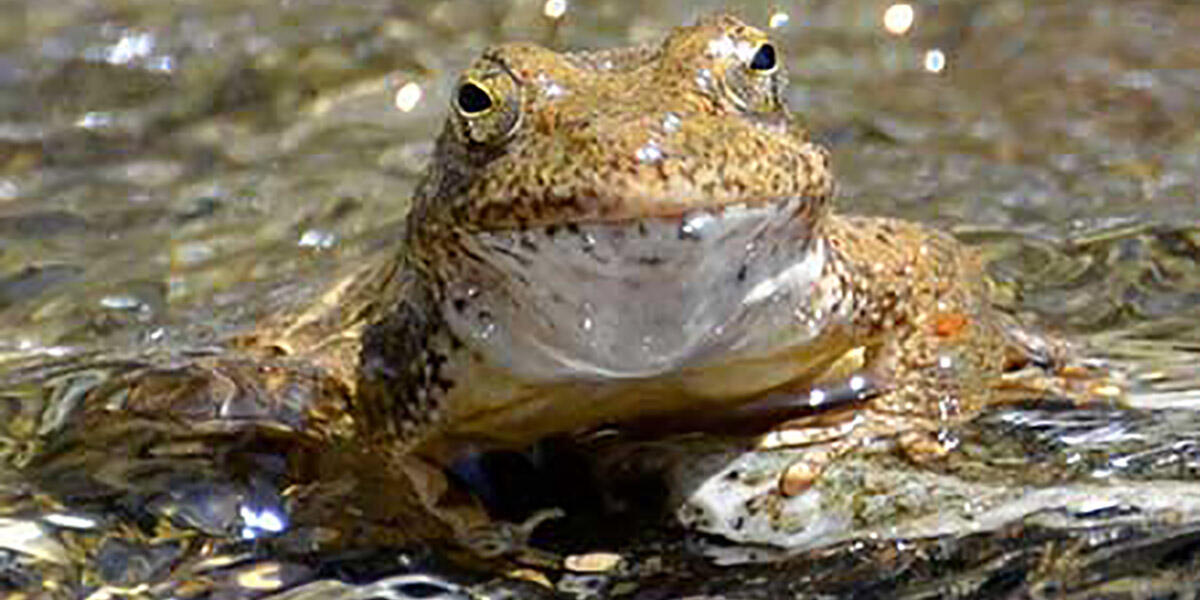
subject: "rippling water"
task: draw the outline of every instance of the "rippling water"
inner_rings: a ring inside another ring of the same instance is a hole
[[[0,594],[18,589],[62,596],[132,593],[163,597],[292,594],[285,597],[535,597],[547,588],[467,573],[422,550],[362,552],[297,559],[258,555],[253,540],[287,526],[280,469],[269,452],[245,457],[248,479],[192,469],[187,448],[137,472],[103,472],[104,490],[71,476],[111,450],[82,436],[47,440],[84,393],[132,368],[146,355],[204,354],[214,342],[301,301],[342,270],[387,250],[441,120],[454,73],[491,42],[526,38],[566,49],[644,42],[723,3],[565,2],[565,16],[549,19],[542,2],[158,2],[77,0],[50,4],[13,1],[0,28],[0,383],[0,537]],[[632,598],[700,594],[763,598],[787,594],[929,597],[995,597],[1022,593],[1084,597],[1165,597],[1195,588],[1200,490],[1200,155],[1200,7],[1188,2],[1104,0],[1056,4],[1022,1],[913,3],[817,0],[790,4],[739,2],[742,16],[772,31],[789,60],[791,105],[834,150],[842,211],[894,215],[936,224],[985,249],[1006,304],[1082,340],[1127,374],[1131,408],[1108,411],[1017,410],[985,416],[960,432],[970,453],[932,485],[968,498],[983,488],[951,482],[989,481],[1016,513],[979,510],[976,525],[936,531],[913,519],[896,538],[883,527],[780,567],[717,568],[649,540],[629,551],[639,566],[634,575],[566,573],[552,582],[565,598],[609,594],[622,583]],[[900,465],[882,501],[894,521],[904,482],[930,476]],[[172,567],[206,543],[197,533],[234,541],[183,569]],[[134,422],[128,429],[149,447],[173,433]],[[98,532],[141,527],[142,546]],[[1010,494],[1028,487],[1063,494],[1053,499]],[[850,460],[837,476],[860,482],[863,471]],[[57,463],[36,463],[47,448],[67,448]],[[122,500],[121,481],[149,486]],[[170,516],[168,524],[144,521],[148,514]],[[1079,483],[1046,489],[1057,477]]]

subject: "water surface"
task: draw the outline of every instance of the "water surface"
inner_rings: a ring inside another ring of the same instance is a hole
[[[42,450],[38,435],[69,415],[72,399],[136,354],[198,351],[310,296],[334,274],[388,251],[443,115],[454,74],[488,43],[525,38],[569,50],[645,42],[724,3],[568,2],[565,17],[547,18],[542,2],[159,2],[78,0],[50,4],[12,0],[0,25],[0,382],[0,454],[11,467],[0,473],[0,589],[48,590],[63,597],[124,590],[168,598],[192,583],[199,594],[261,595],[304,584],[298,593],[368,598],[386,588],[401,598],[427,593],[534,594],[543,591],[465,574],[418,550],[283,561],[255,555],[252,543],[236,547],[245,555],[166,579],[161,574],[196,542],[191,531],[238,539],[270,534],[280,502],[270,455],[247,460],[264,474],[261,491],[223,491],[209,479],[192,491],[166,472],[155,489],[177,491],[150,510],[177,516],[159,544],[128,548],[95,532],[147,508],[104,497],[112,513],[97,514],[85,490],[57,482],[77,496],[69,503],[13,470]],[[1060,501],[1062,518],[1018,519],[1007,535],[992,529],[852,541],[779,568],[724,570],[663,551],[682,576],[630,576],[634,598],[708,593],[728,598],[799,594],[989,597],[1021,592],[1084,597],[1144,597],[1191,589],[1199,519],[1189,499],[1198,469],[1200,382],[1200,41],[1200,5],[1169,1],[1018,2],[914,2],[909,26],[889,1],[812,1],[791,3],[742,2],[730,8],[773,32],[789,63],[791,105],[834,152],[842,211],[891,215],[937,224],[984,248],[1007,305],[1075,337],[1121,368],[1133,390],[1130,409],[1110,412],[1017,411],[986,416],[963,433],[967,441],[1020,465],[1051,465],[1136,496],[1181,497],[1174,522],[1140,512],[1133,503]],[[622,578],[574,574],[553,581],[565,598],[611,593]],[[648,543],[630,551],[644,561],[655,555]],[[398,577],[372,587],[354,587],[382,576]],[[1009,489],[1033,484],[1014,476]]]

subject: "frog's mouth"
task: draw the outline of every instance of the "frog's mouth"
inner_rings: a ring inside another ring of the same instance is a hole
[[[701,209],[673,216],[472,233],[460,240],[460,258],[443,276],[443,311],[454,334],[492,363],[530,381],[645,378],[695,368],[737,357],[752,357],[811,342],[836,315],[836,299],[825,273],[827,246],[814,231],[811,199],[797,198]]]

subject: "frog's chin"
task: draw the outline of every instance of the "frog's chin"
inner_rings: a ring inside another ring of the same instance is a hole
[[[836,283],[825,277],[828,249],[816,231],[810,201],[796,197],[775,202],[698,210],[678,216],[533,229],[483,232],[461,239],[461,258],[443,277],[442,310],[455,336],[495,366],[504,368],[520,379],[537,382],[648,378],[726,363],[734,359],[766,356],[812,342],[838,316],[838,294],[829,288]]]

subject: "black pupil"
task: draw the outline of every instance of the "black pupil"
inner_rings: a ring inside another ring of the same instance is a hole
[[[776,64],[776,58],[775,51],[772,45],[768,44],[763,44],[755,53],[750,63],[750,68],[755,70],[766,71],[772,70]]]
[[[457,101],[460,108],[464,112],[473,114],[487,110],[492,106],[492,99],[484,90],[474,83],[465,83],[459,88]]]

